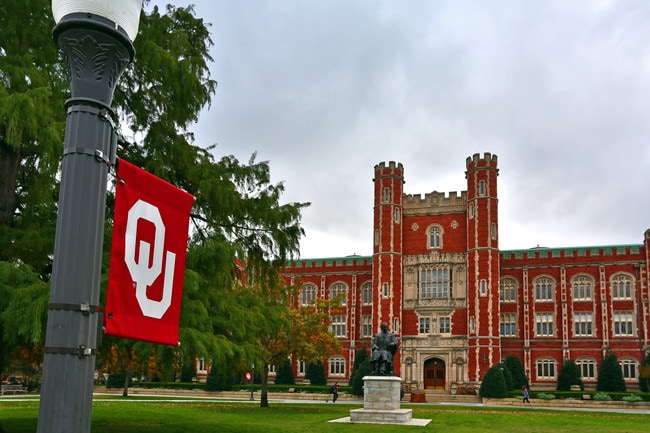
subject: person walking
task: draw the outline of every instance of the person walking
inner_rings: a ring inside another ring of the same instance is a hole
[[[532,405],[530,401],[530,397],[528,388],[527,388],[525,384],[522,388],[523,396],[522,404],[527,402],[532,408]]]
[[[333,403],[335,403],[338,398],[339,392],[339,386],[337,382],[332,386],[333,399]]]

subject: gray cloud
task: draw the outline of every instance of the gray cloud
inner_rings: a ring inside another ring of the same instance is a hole
[[[650,155],[646,142],[650,134],[650,3],[643,1],[420,1],[256,1],[195,0],[197,14],[212,24],[214,65],[212,69],[219,86],[212,105],[194,128],[198,144],[218,143],[216,155],[232,154],[245,161],[256,150],[260,159],[270,161],[274,181],[286,181],[286,201],[309,201],[313,205],[304,212],[303,224],[307,232],[301,254],[306,257],[367,254],[372,252],[372,176],[375,163],[392,160],[404,163],[407,193],[465,190],[465,157],[488,151],[499,156],[501,249],[537,246],[567,246],[641,243],[645,229],[650,228],[647,171]]]

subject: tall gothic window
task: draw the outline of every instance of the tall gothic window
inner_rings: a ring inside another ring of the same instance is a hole
[[[345,306],[347,303],[347,286],[342,283],[337,283],[332,285],[330,289],[330,293],[331,299],[338,298],[340,301],[340,305]]]
[[[436,267],[438,268],[422,269],[420,273],[420,299],[426,299],[437,298],[448,299],[451,295],[451,271],[446,267]]]
[[[611,283],[612,291],[612,295],[613,299],[632,299],[632,293],[633,283],[632,279],[629,275],[623,274],[618,274],[613,277]]]
[[[428,228],[428,247],[431,249],[438,249],[442,248],[442,227],[435,225]]]
[[[370,282],[366,282],[368,283],[364,283],[361,289],[362,291],[362,304],[365,305],[372,305],[372,283]]]
[[[514,278],[503,278],[500,283],[500,302],[516,302],[516,298],[517,288],[518,287],[517,282]]]
[[[534,281],[535,297],[535,301],[552,301],[554,298],[554,283],[550,278],[542,277],[538,278]]]
[[[593,295],[593,287],[594,285],[593,278],[583,275],[575,277],[572,281],[572,291],[574,300],[578,301],[587,300],[591,300]]]
[[[301,295],[301,305],[305,306],[307,305],[311,305],[315,304],[316,299],[317,295],[317,287],[312,284],[307,284],[302,288]]]

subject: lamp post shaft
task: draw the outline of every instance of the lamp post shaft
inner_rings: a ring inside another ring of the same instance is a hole
[[[101,327],[101,317],[98,306],[104,231],[104,219],[109,163],[115,163],[116,136],[113,126],[113,113],[110,105],[117,80],[133,57],[133,47],[128,38],[116,30],[88,16],[61,21],[54,29],[54,36],[62,52],[69,71],[72,96],[66,103],[67,117],[50,297],[45,346],[45,353],[38,426],[38,433],[88,433],[90,429],[96,353]]]

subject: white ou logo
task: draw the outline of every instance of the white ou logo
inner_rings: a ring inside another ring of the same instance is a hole
[[[170,251],[166,251],[163,289],[163,295],[161,300],[152,300],[147,297],[147,287],[152,285],[162,272],[165,232],[165,226],[157,207],[142,200],[138,200],[130,209],[128,213],[127,224],[125,236],[125,261],[136,287],[136,298],[144,316],[160,319],[171,306],[176,254]],[[139,253],[137,261],[135,257],[138,222],[139,218],[151,222],[155,227],[155,237],[152,251],[151,244],[143,240],[139,241]]]

